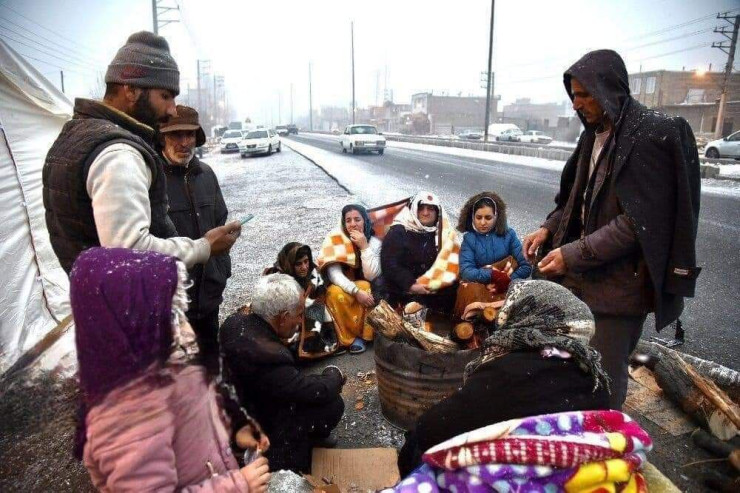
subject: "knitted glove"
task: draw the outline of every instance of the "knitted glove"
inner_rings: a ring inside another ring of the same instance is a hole
[[[504,294],[507,290],[511,281],[511,279],[509,275],[501,271],[492,268],[491,273],[491,283],[495,285],[497,294]]]

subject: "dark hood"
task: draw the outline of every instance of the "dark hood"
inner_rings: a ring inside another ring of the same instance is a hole
[[[630,98],[629,80],[625,63],[619,54],[612,50],[598,50],[587,53],[564,73],[564,84],[569,97],[573,100],[571,89],[571,78],[577,79],[600,104],[615,125],[619,122],[620,116],[626,103]],[[579,117],[586,128],[590,128],[590,126],[579,113]]]
[[[306,288],[305,284],[309,281],[316,267],[313,260],[311,250],[309,246],[298,242],[290,242],[283,247],[279,253],[277,260],[274,265],[263,272],[263,275],[275,273],[282,273],[287,274],[297,280],[302,287]],[[304,255],[307,255],[309,260],[309,270],[307,276],[302,278],[298,277],[295,271],[295,264],[297,259]]]

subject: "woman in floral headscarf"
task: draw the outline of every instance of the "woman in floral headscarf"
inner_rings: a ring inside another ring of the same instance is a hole
[[[229,491],[254,492],[265,491],[270,477],[266,458],[259,457],[240,469],[230,449],[230,433],[217,400],[215,384],[199,361],[195,335],[185,316],[187,308],[187,272],[183,263],[163,254],[118,248],[91,248],[80,254],[70,272],[70,298],[74,318],[81,394],[81,404],[75,454],[83,460],[95,487],[102,491]],[[270,443],[253,421],[232,437],[240,446],[266,450]],[[231,415],[232,420],[239,417],[238,412]]]

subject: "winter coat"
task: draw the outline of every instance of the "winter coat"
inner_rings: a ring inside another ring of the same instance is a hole
[[[247,492],[249,489],[229,446],[229,435],[222,420],[213,385],[208,382],[205,369],[200,366],[170,366],[161,371],[151,370],[141,377],[111,392],[87,413],[87,438],[83,459],[96,489],[104,492],[125,491]]]
[[[136,149],[141,155],[151,173],[152,181],[149,190],[150,216],[149,233],[160,238],[170,238],[178,234],[167,214],[167,200],[166,183],[162,171],[162,161],[152,147],[154,132],[151,128],[100,102],[77,98],[75,102],[73,118],[66,123],[47,154],[42,172],[43,194],[46,222],[52,247],[65,271],[69,274],[72,264],[81,251],[101,244],[94,218],[92,202],[87,187],[88,175],[95,158],[110,145],[124,143]]]
[[[321,374],[304,375],[300,372],[293,354],[281,341],[270,325],[258,315],[236,312],[226,319],[220,329],[219,338],[224,367],[225,378],[235,386],[241,402],[249,412],[264,428],[268,435],[276,425],[276,420],[285,414],[285,410],[290,408],[293,412],[302,405],[312,405],[325,404],[337,398],[342,389],[342,376],[338,369],[330,367]]]
[[[208,165],[193,157],[187,167],[168,164],[164,168],[167,179],[167,191],[169,199],[169,215],[181,236],[198,239],[211,229],[226,224],[228,211],[216,175]],[[197,264],[188,272],[193,284],[188,290],[190,303],[187,315],[189,319],[201,319],[218,309],[223,300],[222,294],[226,286],[227,280],[231,275],[231,261],[229,252],[218,256],[212,256],[205,265]]]
[[[613,130],[598,160],[592,179],[588,181],[588,167],[595,137],[595,128],[584,120],[585,129],[573,154],[564,167],[555,209],[544,224],[551,234],[553,248],[561,248],[568,272],[562,282],[586,302],[593,312],[612,315],[640,315],[654,310],[658,330],[678,318],[683,308],[683,298],[693,296],[697,274],[695,245],[700,201],[700,180],[698,154],[693,134],[687,122],[679,117],[669,117],[646,108],[630,96],[627,72],[624,63],[617,53],[609,50],[599,50],[586,55],[565,73],[564,82],[570,96],[570,79],[576,78],[599,103],[613,123]],[[584,192],[590,200],[585,209],[585,224],[580,224]]]
[[[438,252],[436,241],[438,236],[436,232],[419,233],[407,230],[403,225],[394,225],[388,231],[382,243],[381,256],[381,269],[388,291],[395,294],[407,293],[418,277],[425,273],[435,262]]]
[[[484,234],[473,231],[469,231],[464,235],[460,253],[460,277],[464,281],[483,283],[487,284],[491,282],[491,268],[485,268],[482,266],[491,265],[509,256],[515,257],[519,267],[511,274],[511,279],[524,279],[530,276],[532,268],[528,261],[524,258],[521,242],[512,228],[507,228],[505,235],[499,235],[494,231]]]

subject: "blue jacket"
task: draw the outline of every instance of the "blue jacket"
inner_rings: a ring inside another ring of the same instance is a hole
[[[500,236],[493,232],[483,234],[473,231],[465,232],[460,253],[460,276],[463,281],[485,283],[491,283],[491,269],[481,267],[486,265],[490,265],[505,258],[510,255],[516,259],[519,265],[512,275],[512,279],[525,279],[529,277],[532,271],[532,267],[524,257],[521,242],[512,228],[507,228],[505,235]]]

